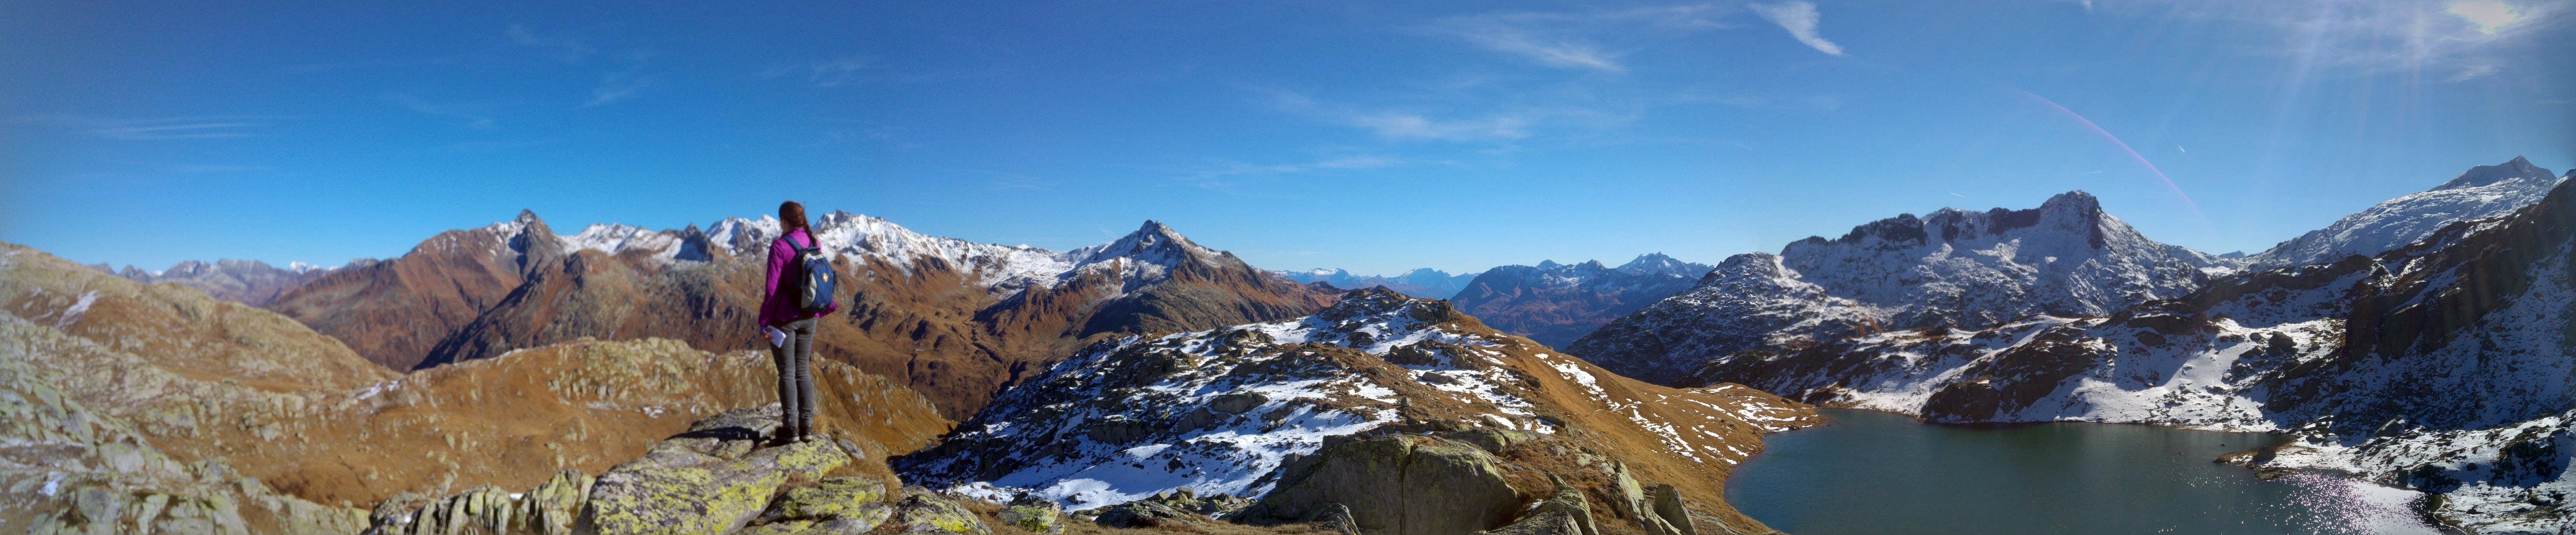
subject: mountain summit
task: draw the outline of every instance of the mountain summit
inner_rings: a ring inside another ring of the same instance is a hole
[[[2311,231],[2249,258],[2255,268],[2263,268],[2326,264],[2350,255],[2373,256],[2424,238],[2452,222],[2497,217],[2539,201],[2562,179],[2518,156],[2503,164],[2475,167],[2431,189],[2386,201],[2342,218],[2322,229]]]
[[[1971,211],[1945,208],[1918,218],[1910,213],[1858,226],[1840,238],[1811,237],[1787,245],[1778,256],[1756,253],[1731,257],[1690,289],[1612,322],[1566,348],[1620,374],[1656,382],[1679,381],[1692,364],[1743,350],[1792,348],[1855,333],[1935,326],[1988,326],[2028,314],[2100,315],[2152,299],[2177,297],[2200,287],[2212,272],[2229,272],[2232,261],[2153,241],[2104,211],[2090,193],[2075,191],[2054,196],[2035,209]]]

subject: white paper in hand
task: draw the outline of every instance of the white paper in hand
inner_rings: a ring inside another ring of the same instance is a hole
[[[787,333],[772,326],[763,326],[762,330],[769,340],[773,347],[783,347],[788,335]]]

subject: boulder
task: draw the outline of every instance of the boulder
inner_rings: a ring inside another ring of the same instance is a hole
[[[891,509],[882,503],[886,495],[884,483],[875,479],[862,477],[834,477],[822,479],[816,486],[791,488],[775,501],[761,517],[762,522],[796,521],[800,520],[817,522],[846,519],[865,526],[860,531],[869,530],[882,523],[891,515]]]
[[[1005,506],[996,516],[1001,522],[1033,533],[1054,534],[1063,532],[1066,528],[1061,505],[1055,501],[1033,497],[1022,497]]]
[[[1502,450],[1510,445],[1528,441],[1538,436],[1532,432],[1495,428],[1476,428],[1442,435],[1446,438],[1475,445],[1491,453],[1500,454]]]
[[[1650,534],[1667,535],[1697,535],[1690,513],[1682,503],[1677,489],[1670,484],[1659,484],[1648,490],[1651,515],[1641,515],[1648,525],[1647,529]]]
[[[1389,535],[1459,535],[1501,527],[1522,509],[1518,493],[1504,479],[1499,459],[1476,445],[1423,435],[1394,435],[1347,441],[1333,441],[1314,457],[1287,468],[1276,489],[1239,515],[1247,521],[1307,521],[1324,512],[1330,503],[1346,505],[1358,530]]]
[[[1168,527],[1203,525],[1206,517],[1163,503],[1145,500],[1140,500],[1103,508],[1094,521],[1099,526],[1117,528]]]
[[[974,512],[957,502],[917,487],[906,487],[906,492],[909,496],[893,506],[893,514],[889,523],[902,533],[922,533],[964,535],[993,535],[991,531]]]
[[[1560,490],[1551,498],[1542,502],[1519,520],[1508,525],[1479,533],[1481,535],[1599,535],[1597,526],[1591,514],[1589,505],[1581,490],[1566,485],[1558,479]]]
[[[775,404],[759,409],[735,409],[698,422],[688,431],[653,445],[642,458],[617,466],[597,478],[575,531],[605,535],[722,533],[739,529],[766,510],[771,499],[790,477],[811,480],[850,461],[840,447],[821,440],[764,448],[757,446],[778,427],[778,408]]]

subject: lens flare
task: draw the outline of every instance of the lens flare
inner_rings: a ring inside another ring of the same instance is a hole
[[[2062,114],[2094,132],[2124,151],[2137,163],[2146,169],[2163,185],[2183,202],[2189,210],[2205,224],[2209,222],[2206,216],[2193,200],[2153,164],[2124,142],[2086,118],[2055,102],[2025,90],[2014,90]]]

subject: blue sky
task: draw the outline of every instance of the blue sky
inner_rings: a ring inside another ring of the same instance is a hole
[[[2576,1],[2130,1],[1577,3],[1199,2],[873,2],[821,6],[563,3],[403,6],[357,3],[0,2],[0,237],[80,261],[159,268],[184,259],[236,258],[323,263],[397,255],[438,230],[480,226],[531,208],[564,233],[598,221],[668,228],[769,211],[782,198],[884,217],[927,234],[1063,249],[1102,242],[1150,217],[1264,267],[1466,271],[1549,259],[1621,261],[1646,251],[1707,263],[1895,215],[1943,208],[2033,207],[2052,194],[2083,188],[2152,238],[2214,252],[2259,250],[2349,212],[2521,154],[2559,172],[2576,163]]]

